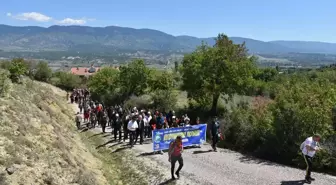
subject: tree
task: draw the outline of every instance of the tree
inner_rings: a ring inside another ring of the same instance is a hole
[[[192,53],[185,56],[182,63],[182,70],[181,68],[182,78],[184,83],[182,88],[188,92],[188,96],[203,104],[211,101],[211,114],[217,114],[217,104],[219,99],[222,94],[226,94],[230,98],[237,93],[243,94],[249,89],[253,82],[253,75],[256,71],[255,58],[248,56],[245,44],[235,44],[225,35],[219,34],[213,47],[203,44]]]
[[[70,91],[81,86],[82,85],[82,81],[80,77],[76,75],[70,73],[64,72],[59,71],[59,72],[54,73],[52,78],[50,80],[51,83],[56,86],[68,91]]]
[[[179,69],[179,65],[178,61],[176,61],[174,63],[174,67],[176,73]]]
[[[263,69],[259,69],[258,73],[255,75],[255,79],[260,80],[266,82],[268,82],[274,80],[277,75],[278,75],[278,71],[276,69],[272,68],[265,68]]]
[[[89,79],[88,84],[90,91],[93,95],[93,96],[101,101],[107,102],[112,100],[112,96],[113,98],[117,93],[119,82],[119,71],[113,68],[103,68],[93,76]]]
[[[44,62],[42,62],[42,61],[38,63],[35,70],[34,74],[34,78],[39,81],[47,82],[52,76],[52,70],[49,68],[48,63]]]
[[[130,96],[133,94],[137,96],[144,94],[147,88],[148,88],[148,84],[150,71],[146,66],[144,61],[139,59],[133,61],[127,65],[125,66],[120,67],[120,71],[119,80],[121,88],[122,91],[125,95]]]
[[[20,76],[26,74],[27,70],[27,66],[24,61],[25,60],[21,58],[17,58],[12,60],[8,70],[9,70],[10,74],[10,77],[13,82],[19,82]]]
[[[174,78],[173,74],[171,72],[155,70],[156,69],[152,70],[151,70],[149,83],[151,91],[162,90],[171,90],[173,89],[175,85]]]

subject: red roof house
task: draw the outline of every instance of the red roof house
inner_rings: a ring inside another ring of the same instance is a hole
[[[100,68],[98,67],[74,67],[76,68],[71,68],[71,73],[76,75],[83,76],[90,76],[94,74],[100,70]]]

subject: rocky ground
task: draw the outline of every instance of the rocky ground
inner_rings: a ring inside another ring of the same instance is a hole
[[[181,178],[174,181],[170,181],[170,164],[168,161],[167,153],[162,154],[153,154],[151,139],[147,138],[144,145],[137,144],[132,150],[126,143],[119,143],[113,140],[111,135],[112,129],[108,128],[106,133],[99,136],[106,141],[102,147],[107,147],[111,149],[112,153],[117,152],[121,150],[132,157],[128,158],[124,158],[124,163],[129,164],[140,171],[144,168],[147,170],[142,174],[149,176],[147,179],[150,184],[182,184],[223,185],[295,185],[304,184],[304,179],[305,171],[289,167],[266,161],[259,160],[252,157],[249,157],[236,152],[225,149],[220,149],[216,152],[211,151],[211,146],[207,144],[202,145],[201,148],[193,148],[185,149],[183,154],[184,166],[181,172]],[[336,177],[324,174],[317,173],[313,173],[312,176],[317,179],[311,184],[320,185],[332,185],[336,184]],[[96,128],[93,132],[101,133],[101,128]],[[155,172],[149,174],[148,171]]]

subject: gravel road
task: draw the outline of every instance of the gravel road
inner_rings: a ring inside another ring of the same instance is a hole
[[[167,153],[161,154],[152,154],[152,144],[150,139],[146,139],[145,144],[141,145],[137,144],[131,149],[125,150],[128,152],[134,154],[141,165],[160,171],[160,181],[150,181],[149,184],[180,184],[221,185],[300,185],[304,184],[303,179],[306,171],[289,167],[266,161],[264,161],[249,157],[236,152],[225,149],[218,149],[218,152],[212,152],[209,144],[202,145],[201,148],[193,148],[185,149],[183,154],[184,166],[181,172],[181,178],[175,182],[165,181],[163,179],[168,180],[170,177],[170,164],[168,161]],[[310,183],[316,185],[336,185],[336,177],[324,174],[316,173],[312,173],[312,175],[316,180]],[[109,143],[105,145],[105,147],[114,146],[118,144]],[[101,128],[96,128],[94,132],[101,133]],[[112,138],[105,135],[104,139],[107,141]],[[112,132],[111,128],[107,128],[107,133]],[[151,179],[156,177],[151,176]]]
[[[211,147],[209,144],[205,144],[198,148],[193,148],[185,149],[183,154],[184,166],[181,172],[181,178],[177,181],[181,181],[181,184],[184,184],[221,185],[294,185],[303,184],[303,178],[305,174],[304,170],[297,169],[270,162],[260,160],[242,155],[242,154],[225,149],[218,149],[218,152],[211,151]],[[137,157],[143,161],[147,161],[148,160],[152,162],[152,167],[157,166],[163,167],[165,171],[165,176],[169,177],[170,171],[167,153],[162,154],[152,154],[152,144],[148,138],[144,145],[137,144],[134,148],[128,151],[138,154]],[[320,185],[336,185],[336,177],[318,173],[313,173],[312,176],[317,179],[311,184]],[[95,132],[101,132],[101,128],[96,128]],[[112,131],[109,127],[106,132],[110,132]],[[153,161],[158,164],[153,165]]]

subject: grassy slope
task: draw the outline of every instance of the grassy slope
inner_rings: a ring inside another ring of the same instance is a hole
[[[122,184],[128,184],[127,174],[132,176],[133,170],[123,171],[118,170],[122,164],[119,159],[112,157],[109,158],[110,153],[94,150],[97,143],[104,142],[94,138],[90,139],[87,136],[90,132],[81,135],[77,133],[73,122],[74,112],[73,108],[66,103],[65,98],[65,92],[46,84],[25,79],[23,84],[9,84],[9,89],[0,99],[0,169],[11,167],[17,168],[13,175],[9,175],[4,171],[0,171],[0,185],[11,184],[57,185],[60,184],[65,185],[70,184],[89,185]]]

